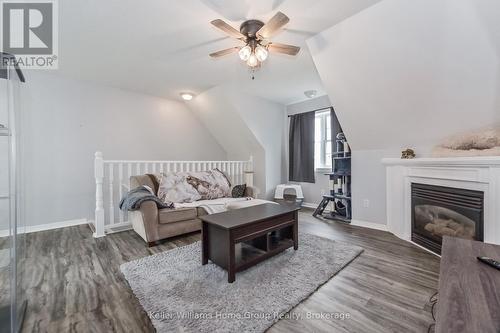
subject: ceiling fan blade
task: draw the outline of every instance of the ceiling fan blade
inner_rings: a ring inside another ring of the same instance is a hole
[[[285,54],[289,55],[294,56],[300,51],[300,47],[295,46],[286,44],[274,43],[275,42],[271,43],[270,43],[268,47],[271,52],[273,52]]]
[[[218,58],[235,52],[239,50],[239,47],[234,47],[230,48],[218,51],[210,54],[209,56],[213,58]]]
[[[227,34],[232,37],[239,39],[245,39],[245,36],[242,34],[237,30],[222,20],[221,19],[218,19],[211,21],[212,26],[213,25]]]
[[[290,19],[287,16],[281,12],[277,12],[265,25],[261,27],[257,33],[257,37],[258,36],[262,39],[267,39],[271,37],[273,35],[281,28],[288,23]]]

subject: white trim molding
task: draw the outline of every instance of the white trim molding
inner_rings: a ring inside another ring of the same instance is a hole
[[[312,203],[308,203],[304,202],[302,203],[302,207],[313,209],[316,209],[317,208],[319,204]]]
[[[80,225],[87,224],[90,222],[86,219],[76,219],[74,220],[70,220],[51,223],[38,225],[21,227],[20,233],[28,234],[29,233],[44,231]],[[5,237],[9,236],[9,229],[0,230],[0,237]]]
[[[385,224],[383,224],[371,222],[360,220],[352,219],[351,221],[351,225],[361,227],[373,229],[383,231],[388,231],[387,225]]]
[[[500,244],[500,157],[493,157],[421,158],[404,160],[393,158],[383,159],[382,163],[386,165],[387,197],[387,222],[388,230],[403,239],[411,241],[411,183],[417,183],[474,190],[484,192],[484,243]]]

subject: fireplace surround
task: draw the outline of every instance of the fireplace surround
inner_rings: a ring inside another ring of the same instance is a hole
[[[482,201],[482,228],[478,226],[478,231],[482,230],[482,240],[487,243],[500,245],[500,157],[455,157],[451,158],[417,158],[409,160],[402,160],[398,158],[386,158],[381,161],[386,166],[386,196],[387,230],[401,238],[421,246],[412,235],[412,184],[420,184],[480,192],[483,196]],[[476,238],[481,239],[481,234],[476,234],[476,229],[473,230]],[[473,220],[466,212],[465,217]]]
[[[442,237],[447,236],[457,237],[472,240],[483,241],[484,203],[484,192],[471,190],[416,183],[412,183],[411,186],[411,228],[411,240],[416,243],[440,255],[441,251]]]

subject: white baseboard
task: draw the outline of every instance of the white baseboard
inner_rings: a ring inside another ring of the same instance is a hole
[[[27,226],[21,229],[20,233],[30,233],[43,231],[73,226],[80,225],[89,223],[87,219],[77,219],[73,220],[70,220],[52,223],[38,225],[32,226]],[[4,230],[0,230],[0,237],[7,237],[9,234],[9,230],[8,229]]]
[[[319,204],[309,203],[303,202],[302,205],[302,207],[316,209],[318,205]]]
[[[354,220],[351,220],[351,225],[368,228],[378,230],[384,231],[388,231],[387,225],[359,220],[352,219]]]

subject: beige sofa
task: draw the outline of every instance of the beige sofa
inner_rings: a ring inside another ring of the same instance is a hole
[[[134,230],[147,242],[148,246],[152,246],[159,240],[183,234],[201,230],[201,220],[197,218],[208,213],[202,208],[188,208],[158,209],[156,203],[151,201],[147,201],[141,204],[140,210],[128,212]],[[144,185],[156,190],[157,184],[154,184],[150,177],[146,175],[130,177],[131,189]],[[245,196],[250,197],[254,197],[254,189],[247,186]]]

